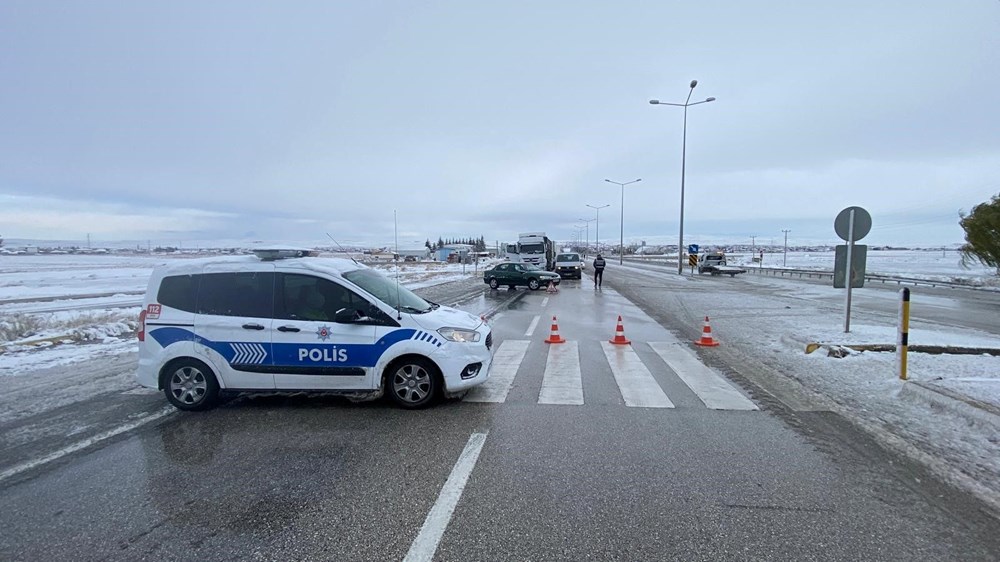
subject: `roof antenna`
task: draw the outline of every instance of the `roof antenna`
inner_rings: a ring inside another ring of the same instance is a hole
[[[348,255],[352,261],[356,264],[360,265],[350,253],[337,241],[328,233],[325,234],[340,247],[341,250],[348,254]]]
[[[398,243],[398,224],[396,210],[394,210],[394,227],[395,247],[394,258],[396,274],[397,307],[397,320],[401,320],[401,307],[399,285],[399,269],[398,260],[399,256]]]

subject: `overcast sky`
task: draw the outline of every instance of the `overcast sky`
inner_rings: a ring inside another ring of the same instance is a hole
[[[611,205],[600,212],[600,237],[608,244],[619,239],[621,190],[603,180],[643,180],[625,189],[625,241],[677,242],[683,109],[648,104],[650,98],[683,103],[691,80],[699,80],[692,99],[719,98],[689,109],[684,242],[781,241],[783,229],[791,229],[789,242],[837,242],[832,226],[836,213],[850,204],[867,208],[874,218],[870,244],[936,245],[963,241],[957,215],[1000,191],[1000,4],[997,0],[901,1],[514,2],[72,2],[4,0],[0,5],[0,233],[8,238],[182,241],[245,240],[325,240],[327,231],[343,243],[386,243],[393,238],[393,210],[397,211],[401,247],[443,237],[478,236],[504,241],[523,231],[543,231],[560,240],[572,239],[581,219],[596,216],[586,205]]]

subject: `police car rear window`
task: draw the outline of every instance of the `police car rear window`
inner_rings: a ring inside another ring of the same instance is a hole
[[[157,302],[168,307],[187,312],[195,312],[196,308],[196,299],[199,275],[182,275],[180,276],[169,276],[162,279],[157,296]]]

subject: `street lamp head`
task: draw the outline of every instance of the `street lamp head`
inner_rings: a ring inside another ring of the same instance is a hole
[[[698,82],[697,80],[692,80],[690,84],[690,88],[694,88],[697,86]]]
[[[635,182],[639,182],[643,180],[640,178],[637,179],[633,181]]]
[[[615,183],[613,182],[609,179],[607,179],[603,180],[609,183]]]
[[[716,98],[714,97],[710,97],[705,100],[707,102],[711,102],[716,100]]]
[[[655,105],[660,103],[660,101],[656,99],[653,99],[649,100],[649,102],[650,104]]]

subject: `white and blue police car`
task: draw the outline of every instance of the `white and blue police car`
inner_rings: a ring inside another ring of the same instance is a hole
[[[318,391],[341,394],[355,400],[373,400],[387,394],[403,408],[425,408],[441,396],[456,396],[488,379],[492,361],[492,334],[487,322],[473,315],[426,301],[375,270],[350,260],[317,257],[311,250],[271,249],[244,256],[181,260],[154,268],[140,312],[138,381],[143,386],[162,390],[170,403],[182,410],[202,410],[214,406],[221,392],[275,392]]]

